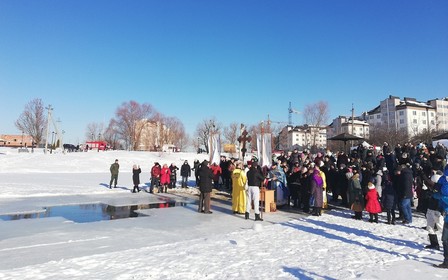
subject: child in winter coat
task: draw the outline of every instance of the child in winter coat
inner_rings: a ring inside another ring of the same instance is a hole
[[[369,222],[373,222],[378,223],[378,213],[382,212],[380,203],[379,202],[379,197],[374,184],[370,181],[368,184],[368,191],[365,198],[366,198],[366,206],[365,208],[367,212],[369,212],[370,217]]]

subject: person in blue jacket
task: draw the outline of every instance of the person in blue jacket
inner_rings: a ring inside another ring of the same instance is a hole
[[[439,200],[439,206],[444,213],[445,218],[444,219],[444,223],[442,235],[442,242],[443,246],[444,260],[442,264],[434,265],[435,267],[448,269],[448,164],[444,170],[444,175],[439,179],[438,184],[440,187],[440,191],[435,193],[433,197]]]

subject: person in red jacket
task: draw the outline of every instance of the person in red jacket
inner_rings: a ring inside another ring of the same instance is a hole
[[[370,181],[368,184],[368,191],[365,198],[366,198],[366,205],[365,210],[369,213],[370,217],[369,222],[373,222],[378,223],[378,213],[382,212],[380,203],[379,202],[379,197],[374,184]]]
[[[164,164],[161,170],[160,179],[160,183],[161,187],[159,188],[159,192],[163,193],[164,191],[166,194],[168,186],[170,183],[171,170],[170,169],[167,164]]]
[[[153,167],[151,169],[151,178],[150,193],[154,193],[153,192],[154,187],[159,187],[161,170],[160,164],[157,162],[155,162]]]
[[[221,176],[222,172],[222,170],[220,166],[216,163],[213,163],[210,167],[210,168],[212,171],[214,176],[213,179],[214,187],[215,189],[219,189],[219,180]]]

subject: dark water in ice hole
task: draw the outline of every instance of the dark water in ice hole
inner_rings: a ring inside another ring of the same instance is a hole
[[[102,203],[88,204],[68,205],[45,207],[41,211],[32,213],[20,214],[0,215],[0,220],[9,221],[24,219],[34,219],[52,217],[62,217],[77,223],[84,223],[108,220],[112,220],[128,218],[143,217],[148,215],[136,212],[137,210],[159,208],[164,208],[188,205],[184,202],[169,201],[167,202],[161,202],[149,204],[145,204],[121,206],[114,206]]]

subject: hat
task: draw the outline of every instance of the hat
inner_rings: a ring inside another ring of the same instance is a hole
[[[388,171],[388,169],[385,165],[382,169],[382,171]]]
[[[439,182],[438,181],[441,177],[441,175],[437,174],[435,174],[431,176],[431,181],[435,183]]]
[[[368,185],[368,189],[371,189],[369,190],[374,189],[375,189],[375,185],[371,182],[369,182]]]

